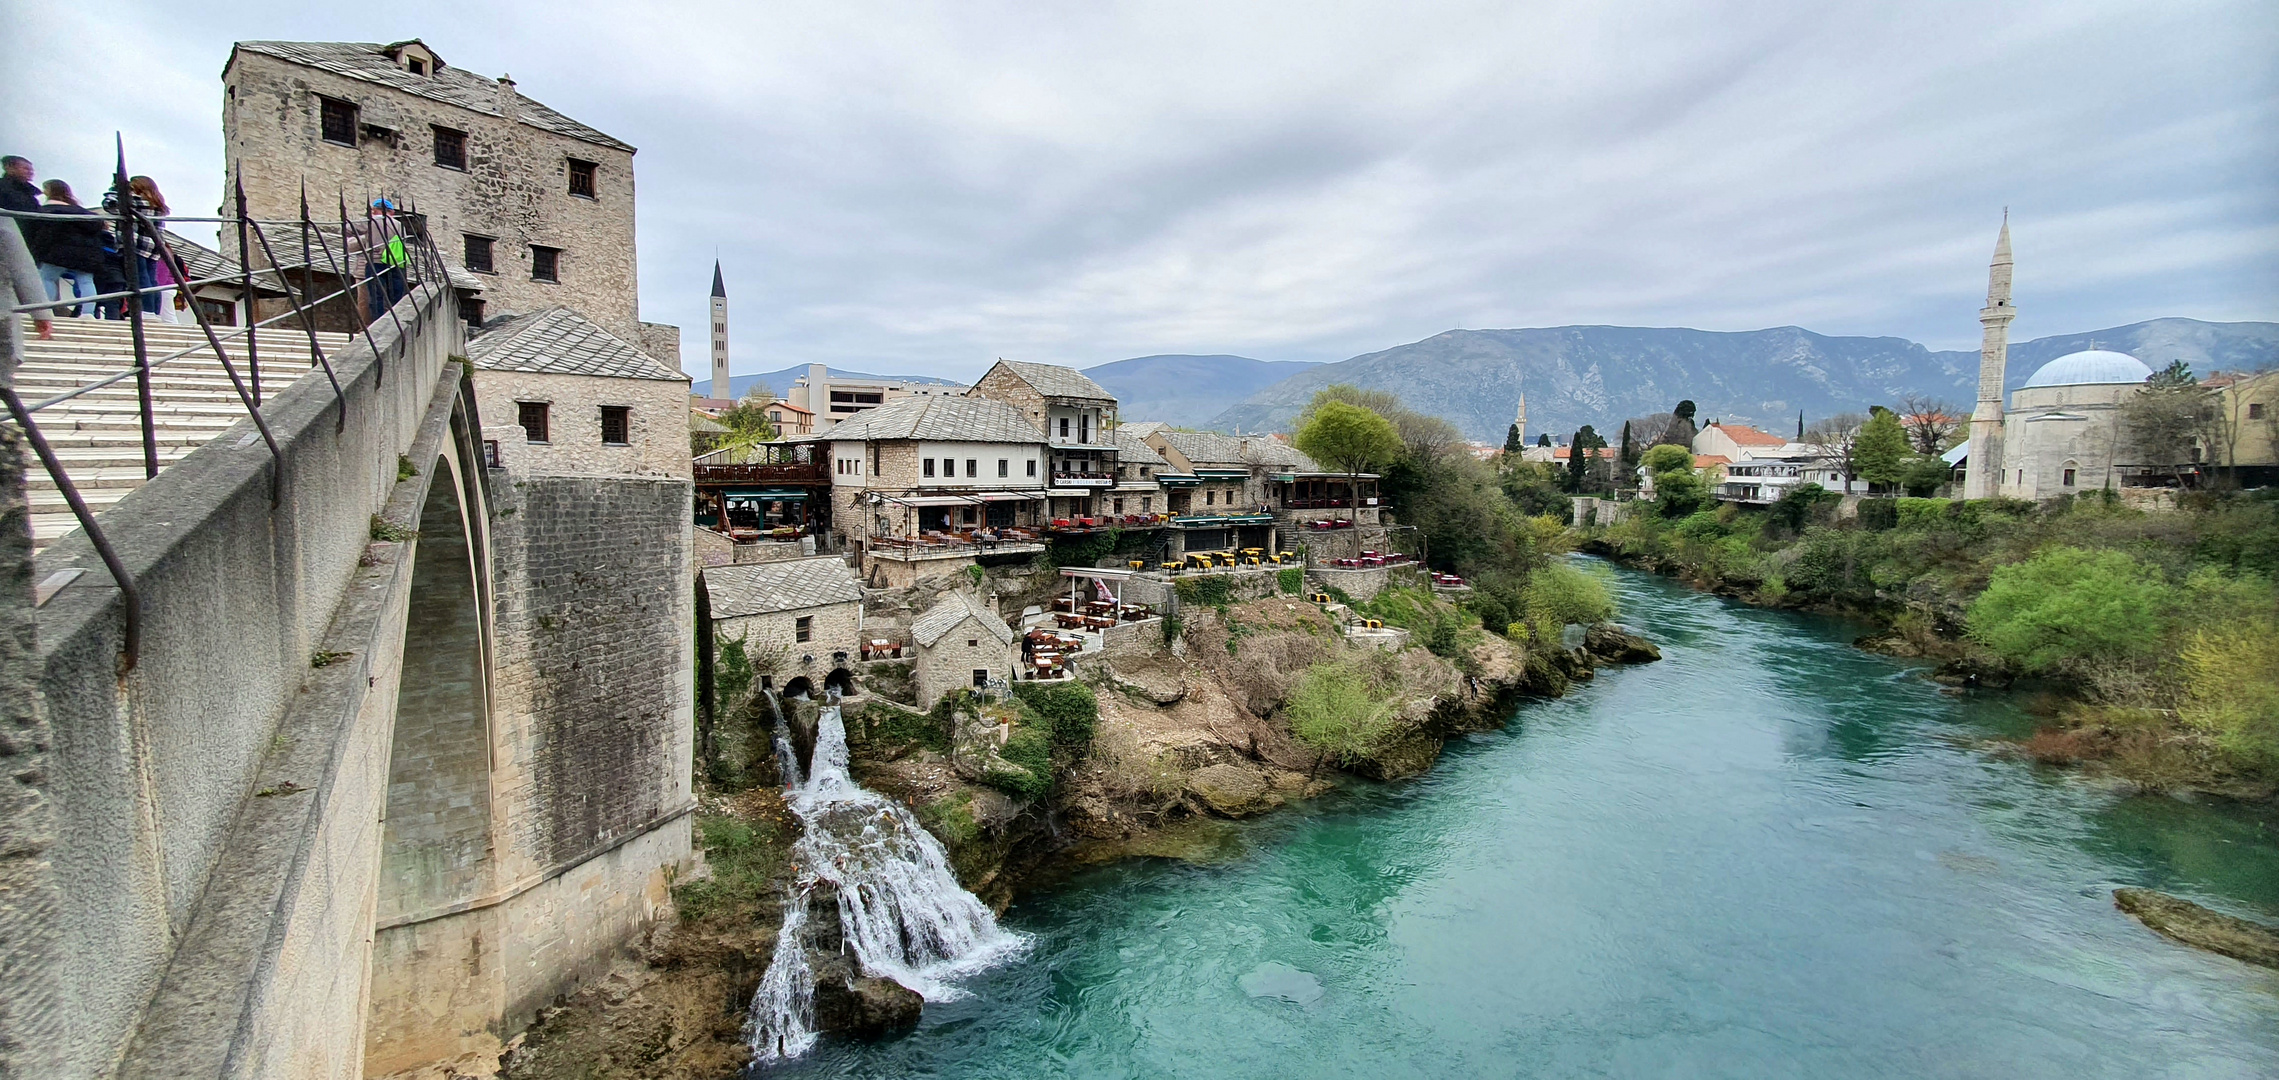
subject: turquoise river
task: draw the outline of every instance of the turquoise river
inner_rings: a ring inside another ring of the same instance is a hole
[[[771,1077],[1200,1077],[1391,1080],[1410,1077],[2279,1077],[2279,974],[2163,940],[2112,907],[2114,886],[2152,885],[2246,917],[2279,922],[2279,819],[2231,806],[2132,796],[1985,751],[1985,739],[2031,728],[2008,696],[1955,697],[1900,664],[1849,648],[1856,626],[1733,605],[1640,573],[1614,571],[1624,619],[1662,644],[1664,662],[1606,672],[1565,699],[1522,704],[1504,729],[1456,741],[1430,775],[1404,784],[1365,785],[1231,829],[1226,857],[1203,864],[1138,859],[1095,869],[1019,900],[1005,921],[1035,939],[1027,958],[968,982],[971,998],[929,1005],[918,1031],[876,1044],[829,1042]]]

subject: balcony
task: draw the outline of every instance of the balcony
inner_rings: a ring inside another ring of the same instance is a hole
[[[700,464],[693,466],[693,480],[698,485],[767,484],[819,484],[829,482],[825,464],[821,462],[789,462],[784,463],[730,464]]]
[[[1105,489],[1114,486],[1116,479],[1115,474],[1108,472],[1089,472],[1056,470],[1051,473],[1051,486],[1056,487]]]

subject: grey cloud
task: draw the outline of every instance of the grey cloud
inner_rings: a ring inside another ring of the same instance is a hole
[[[192,25],[155,3],[142,31],[50,21],[9,75],[9,147],[84,185],[100,182],[111,128],[124,127],[138,162],[199,205],[219,195],[218,73],[232,37],[425,38],[456,64],[515,75],[524,91],[639,146],[645,317],[699,326],[714,252],[727,266],[740,371],[812,361],[970,377],[998,355],[1090,363],[1155,352],[1234,352],[1274,359],[1339,359],[1450,329],[1593,322],[1745,329],[1786,323],[1968,347],[1995,223],[2005,204],[2016,214],[2022,336],[2079,331],[2151,317],[2272,318],[2279,289],[2279,91],[2279,16],[2257,3],[1850,6],[1793,4],[1096,5],[696,5],[646,10],[599,4],[397,6],[380,23],[274,3],[206,13]],[[127,63],[167,100],[130,103],[110,82],[85,80],[90,56]]]

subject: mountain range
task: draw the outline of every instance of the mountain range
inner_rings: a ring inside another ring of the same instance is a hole
[[[783,397],[794,380],[808,373],[808,365],[797,365],[776,371],[732,376],[729,381],[731,399],[741,399],[755,384],[764,384],[779,398]],[[830,367],[829,372],[833,377],[860,380],[955,385],[952,380],[932,376],[910,375],[879,375]],[[698,396],[711,397],[711,379],[694,381],[690,391]]]
[[[1979,357],[1976,351],[1934,351],[1900,337],[1830,337],[1791,326],[1742,332],[1604,326],[1569,326],[1538,329],[1452,330],[1409,344],[1307,369],[1259,390],[1201,425],[1221,431],[1285,430],[1318,388],[1339,383],[1394,392],[1412,409],[1447,418],[1469,438],[1499,443],[1511,424],[1521,390],[1527,394],[1530,436],[1543,431],[1562,436],[1588,423],[1617,431],[1624,418],[1667,411],[1680,399],[1693,399],[1701,417],[1739,420],[1777,431],[1792,428],[1799,410],[1813,418],[1893,403],[1910,392],[1928,395],[1967,411],[1975,397]],[[2168,317],[2087,333],[2040,338],[2011,345],[2005,380],[2013,390],[2050,358],[2095,346],[2130,353],[2156,369],[2180,358],[2202,375],[2215,370],[2252,370],[2279,364],[2279,322],[2215,323]],[[1128,406],[1119,410],[1125,420],[1156,419]]]
[[[1263,361],[1240,356],[1165,354],[1126,359],[1084,369],[1084,373],[1117,398],[1119,416],[1129,420],[1154,420],[1185,427],[1204,427],[1230,404],[1321,364],[1307,361]]]

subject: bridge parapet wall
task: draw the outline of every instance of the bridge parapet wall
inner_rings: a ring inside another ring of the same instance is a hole
[[[279,721],[317,682],[351,684],[374,704],[343,703],[356,724],[387,723],[393,699],[393,654],[324,657],[329,673],[313,668],[373,541],[373,522],[399,488],[399,463],[443,401],[461,393],[446,360],[464,348],[451,292],[425,288],[399,302],[395,315],[333,358],[347,408],[320,374],[300,379],[262,409],[283,453],[275,459],[246,420],[125,497],[103,520],[144,601],[140,662],[122,677],[117,671],[124,627],[120,596],[81,534],[64,538],[37,558],[38,578],[72,566],[88,570],[38,611],[41,698],[56,741],[50,790],[59,838],[50,861],[63,915],[41,931],[56,935],[53,969],[27,973],[51,992],[68,1028],[48,1076],[107,1076],[125,1058],[124,1075],[210,1075],[258,1067],[239,1056],[244,1041],[282,1033],[240,1030],[263,986],[361,995],[361,969],[344,953],[323,954],[345,927],[351,947],[371,928],[370,882],[353,880],[373,846],[386,793],[387,739],[342,740],[318,753],[279,730]],[[271,895],[234,911],[253,922],[224,926],[205,916],[235,873],[252,871]],[[299,1075],[355,1074],[356,1039],[345,1061],[296,1063]],[[294,938],[284,932],[296,904],[331,929]],[[289,787],[251,795],[281,764],[299,768]],[[291,971],[303,961],[344,970],[321,979]],[[243,833],[255,817],[284,831],[248,839]],[[321,1002],[269,1002],[271,1009],[307,1008],[318,1023]],[[295,815],[294,803],[331,808]]]

